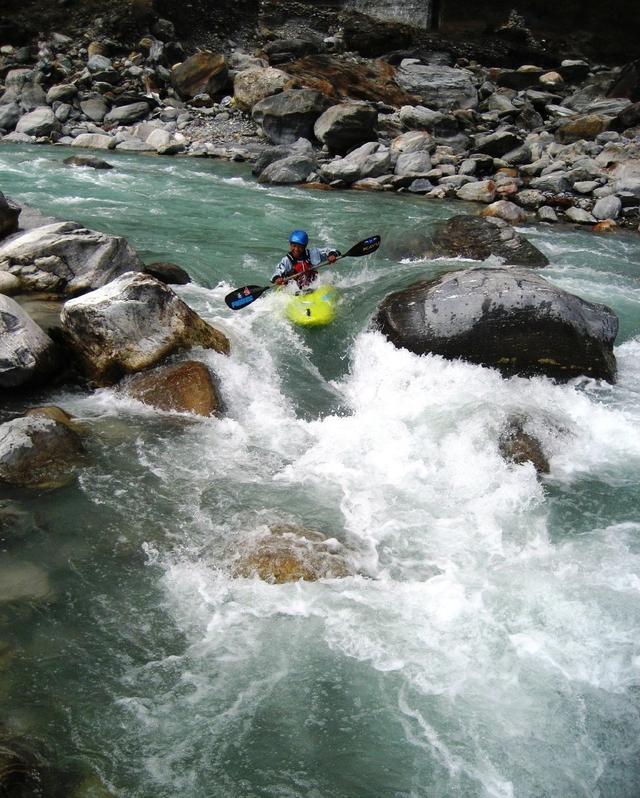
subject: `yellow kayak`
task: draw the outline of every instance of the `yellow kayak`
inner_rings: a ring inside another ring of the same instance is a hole
[[[338,293],[334,286],[324,285],[317,288],[299,293],[290,298],[285,308],[285,313],[288,319],[299,326],[321,326],[329,324],[336,316]]]

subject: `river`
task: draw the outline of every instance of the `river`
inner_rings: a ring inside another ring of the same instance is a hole
[[[572,228],[528,227],[522,230],[552,261],[543,276],[588,300],[607,303],[620,317],[617,385],[579,378],[561,386],[541,377],[503,379],[495,370],[396,349],[367,325],[383,296],[420,278],[473,263],[393,260],[390,246],[469,206],[401,195],[318,191],[257,185],[246,165],[108,153],[112,171],[64,168],[69,149],[7,145],[0,147],[0,190],[48,214],[127,237],[146,262],[171,259],[187,269],[196,282],[176,289],[181,297],[231,339],[231,357],[196,350],[217,376],[227,412],[207,419],[158,412],[111,390],[57,389],[33,400],[62,406],[82,424],[90,459],[73,484],[53,492],[1,489],[0,498],[23,513],[23,524],[0,545],[0,580],[25,578],[36,596],[0,604],[0,640],[11,655],[0,658],[0,716],[6,729],[42,742],[61,772],[94,775],[112,795],[124,798],[578,798],[636,798],[640,781],[640,237],[631,233],[600,236]],[[332,244],[344,251],[368,234],[381,233],[384,247],[373,256],[340,260],[332,277],[341,294],[338,319],[326,329],[297,330],[282,317],[282,299],[273,291],[238,313],[227,310],[223,296],[238,284],[266,284],[293,227],[308,228],[313,244]],[[232,575],[235,554],[273,523],[308,526],[334,539],[354,574],[348,578],[276,585]],[[523,418],[550,458],[550,474],[539,480],[532,466],[507,464],[498,453],[499,435],[511,416]]]

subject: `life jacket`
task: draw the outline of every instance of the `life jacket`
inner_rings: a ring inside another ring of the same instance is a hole
[[[301,276],[294,279],[300,288],[307,286],[314,281],[317,275],[316,271],[313,268],[308,250],[305,250],[305,253],[303,257],[299,259],[295,259],[291,253],[287,253],[287,256],[290,262],[293,272]]]

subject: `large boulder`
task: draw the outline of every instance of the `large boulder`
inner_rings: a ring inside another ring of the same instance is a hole
[[[72,479],[75,469],[84,461],[84,449],[79,435],[67,423],[63,423],[43,414],[34,414],[14,419],[0,426],[0,481],[13,485],[32,488],[45,488],[60,487]]]
[[[148,275],[130,272],[120,276],[105,286],[81,297],[66,302],[61,313],[62,330],[69,345],[76,355],[87,376],[99,385],[113,384],[126,374],[133,373],[157,365],[162,359],[175,352],[197,346],[228,354],[229,342],[225,335],[204,321],[167,286]]]
[[[429,247],[430,254],[434,257],[459,257],[482,261],[492,256],[503,258],[505,265],[525,266],[529,268],[546,266],[549,262],[546,256],[525,238],[514,231],[508,223],[499,218],[486,218],[468,215],[458,215],[436,225],[433,237]]]
[[[465,69],[458,69],[445,66],[421,64],[413,59],[406,59],[401,63],[396,76],[396,81],[401,88],[410,93],[418,96],[423,104],[431,109],[444,110],[476,108],[478,104],[478,95],[473,80],[473,74]]]
[[[21,117],[16,126],[16,131],[23,134],[37,137],[50,136],[52,132],[60,130],[61,126],[54,113],[50,108],[45,106],[37,108]]]
[[[35,228],[14,236],[0,246],[0,271],[8,271],[20,280],[21,290],[25,292],[49,292],[72,296],[103,286],[115,277],[125,272],[142,270],[142,262],[124,238],[90,230],[75,222],[58,222]]]
[[[341,103],[327,109],[316,121],[314,127],[314,134],[319,141],[327,146],[331,152],[342,154],[363,143],[376,140],[377,111],[369,105],[362,103]]]
[[[364,61],[351,57],[320,54],[282,65],[282,70],[286,72],[301,86],[319,91],[335,101],[359,100],[373,102],[381,102],[395,106],[399,106],[414,103],[417,98],[400,88],[395,80],[396,68],[384,60]]]
[[[291,155],[283,159],[277,160],[271,163],[262,170],[258,179],[258,183],[267,183],[284,185],[291,184],[297,184],[306,182],[309,177],[315,170],[317,165],[314,156],[303,153]]]
[[[237,72],[234,80],[234,97],[237,106],[245,111],[250,111],[257,102],[282,91],[291,79],[289,75],[282,70],[271,67],[255,67]]]
[[[253,107],[252,114],[254,121],[261,125],[269,139],[276,144],[285,144],[292,143],[301,137],[311,139],[315,122],[331,103],[321,92],[305,89],[300,90],[289,90],[262,100]]]
[[[196,53],[181,63],[173,67],[171,71],[171,83],[174,88],[183,99],[191,99],[199,94],[207,94],[214,96],[220,93],[226,86],[229,80],[228,70],[225,56],[206,51]]]
[[[435,279],[418,283],[386,297],[378,309],[374,322],[393,344],[420,354],[433,353],[452,359],[458,358],[498,369],[504,374],[545,375],[559,379],[567,379],[582,375],[614,382],[616,369],[613,345],[618,329],[618,319],[607,306],[591,303],[552,285],[541,277],[522,269],[497,269],[480,268],[449,273]]]
[[[165,411],[185,412],[203,416],[210,416],[220,411],[221,401],[210,371],[204,363],[191,360],[159,367],[132,376],[124,381],[121,389],[143,403]]]
[[[0,295],[0,389],[8,389],[23,388],[44,383],[53,372],[58,362],[56,346],[52,340],[24,311],[17,302],[6,296]]]

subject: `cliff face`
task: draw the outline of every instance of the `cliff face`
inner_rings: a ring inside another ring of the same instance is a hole
[[[567,57],[583,55],[597,62],[623,63],[637,56],[640,37],[640,18],[637,0],[617,0],[613,3],[603,3],[599,0],[540,0],[518,3],[513,0],[493,0],[480,6],[473,0],[429,0],[434,7],[434,21],[443,35],[454,37],[486,36],[504,25],[514,7],[522,16],[528,28],[536,38],[550,42]]]
[[[0,28],[0,43],[23,44],[41,34],[49,34],[53,31],[77,36],[82,33],[92,37],[113,37],[130,44],[147,31],[154,18],[163,17],[174,22],[177,36],[187,48],[212,47],[224,39],[249,42],[262,24],[272,29],[292,20],[323,32],[333,32],[351,11],[359,11],[383,19],[407,23],[450,40],[473,41],[490,48],[495,41],[507,42],[523,57],[546,49],[564,57],[586,57],[595,62],[623,63],[637,56],[640,33],[640,17],[637,13],[637,0],[620,0],[606,5],[599,0],[539,0],[516,7],[524,22],[524,28],[507,24],[514,5],[513,0],[496,0],[480,6],[473,0],[314,0],[197,0],[177,5],[171,0],[112,0],[107,4],[99,0],[65,0],[44,4],[37,0],[4,0]]]

